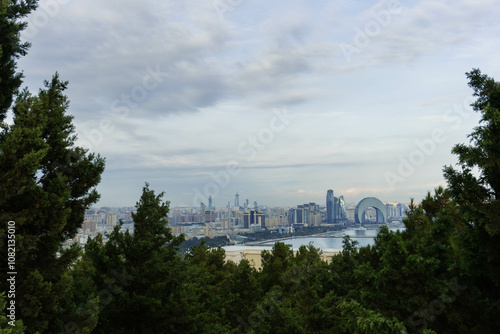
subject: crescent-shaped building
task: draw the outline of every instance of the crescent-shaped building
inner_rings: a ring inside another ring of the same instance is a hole
[[[355,212],[355,222],[360,224],[365,222],[365,214],[366,209],[372,207],[376,209],[377,217],[377,223],[386,223],[386,208],[382,202],[378,199],[374,197],[367,197],[360,201],[356,207]]]

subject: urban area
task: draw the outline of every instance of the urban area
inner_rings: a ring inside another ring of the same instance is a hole
[[[244,242],[249,234],[266,231],[270,233],[292,233],[296,231],[322,226],[340,230],[346,228],[364,228],[392,222],[399,223],[406,217],[407,203],[389,202],[384,203],[373,197],[368,197],[358,203],[346,203],[343,195],[335,197],[332,189],[327,191],[325,203],[310,203],[300,204],[289,207],[270,207],[266,205],[259,205],[257,201],[252,202],[248,199],[241,200],[239,192],[235,194],[233,201],[228,201],[222,206],[217,206],[210,195],[207,205],[203,201],[199,207],[175,207],[171,209],[167,221],[174,235],[184,234],[186,239],[203,238],[226,237],[230,244],[236,244]],[[87,209],[82,227],[74,238],[67,241],[66,246],[76,243],[83,245],[87,242],[89,237],[94,237],[100,233],[105,237],[122,221],[121,229],[133,232],[134,228],[131,214],[135,211],[135,207],[122,207],[116,208],[102,207]]]

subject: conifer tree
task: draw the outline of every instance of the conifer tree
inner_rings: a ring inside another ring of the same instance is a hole
[[[134,223],[134,232],[120,232],[121,225],[116,227],[105,244],[100,237],[87,242],[84,261],[91,261],[93,268],[89,269],[88,273],[96,284],[96,293],[107,289],[110,293],[107,303],[101,305],[99,321],[96,331],[102,333],[195,333],[192,329],[195,324],[190,317],[188,301],[190,297],[186,295],[186,271],[182,260],[177,253],[179,244],[184,240],[183,236],[175,237],[167,225],[166,217],[169,210],[169,202],[162,202],[163,192],[157,196],[147,183],[136,206],[137,210],[132,216]]]
[[[14,123],[10,126],[5,126],[0,136],[0,235],[5,236],[8,221],[15,221],[16,230],[17,316],[22,319],[29,333],[46,331],[57,317],[65,294],[70,290],[72,279],[67,270],[80,254],[76,246],[65,250],[60,249],[65,240],[74,237],[83,220],[85,210],[100,197],[94,188],[100,181],[100,176],[104,169],[104,159],[74,145],[76,137],[72,123],[73,117],[66,114],[69,104],[67,97],[62,94],[67,86],[67,82],[60,81],[57,73],[50,81],[45,81],[45,88],[40,90],[38,96],[33,96],[25,89],[19,96],[13,109]],[[0,259],[3,266],[6,262],[6,248],[2,239]],[[7,286],[3,278],[0,286],[4,292]]]
[[[16,59],[25,55],[30,44],[27,42],[21,43],[20,38],[21,31],[26,28],[27,23],[21,20],[37,7],[37,0],[0,0],[0,124],[4,120],[6,112],[10,107],[19,88],[22,82],[22,73],[16,73]]]
[[[473,109],[481,114],[480,123],[469,136],[470,144],[457,144],[452,151],[458,158],[458,169],[448,166],[444,168],[445,177],[448,181],[451,198],[457,203],[460,215],[459,226],[460,231],[453,240],[460,250],[457,254],[458,261],[455,270],[466,274],[464,278],[469,286],[474,286],[470,293],[475,295],[477,305],[485,308],[481,313],[482,323],[490,325],[497,324],[493,328],[499,331],[498,316],[500,309],[500,83],[484,74],[478,69],[473,69],[467,76],[474,95],[477,99],[472,105]]]

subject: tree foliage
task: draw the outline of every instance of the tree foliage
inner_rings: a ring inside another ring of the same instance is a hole
[[[1,0],[0,3],[0,123],[3,122],[7,111],[10,107],[15,97],[22,82],[22,73],[16,73],[17,66],[15,61],[20,57],[26,55],[28,47],[31,45],[27,42],[21,43],[20,32],[26,28],[27,23],[21,20],[25,17],[37,7],[37,0]]]
[[[62,307],[60,303],[72,285],[72,280],[67,268],[78,258],[79,250],[75,247],[61,249],[62,243],[75,235],[82,223],[85,210],[99,198],[94,188],[100,181],[100,176],[104,168],[104,159],[73,145],[76,138],[71,116],[66,114],[69,104],[63,93],[67,86],[67,82],[61,82],[57,73],[35,97],[25,90],[21,93],[13,107],[14,121],[11,126],[5,126],[0,136],[0,218],[2,222],[0,232],[5,235],[7,221],[16,221],[16,262],[18,294],[18,315],[25,323],[28,333],[49,329],[51,320],[56,318]],[[6,263],[6,248],[3,243],[0,253],[2,263]],[[7,284],[2,279],[1,286],[4,292]]]

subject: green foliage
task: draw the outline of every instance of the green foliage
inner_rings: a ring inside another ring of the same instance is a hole
[[[479,124],[469,136],[471,145],[458,144],[454,147],[452,152],[458,156],[458,169],[448,166],[443,170],[449,185],[450,197],[456,203],[460,218],[456,220],[459,231],[453,240],[456,250],[456,264],[453,269],[457,272],[464,274],[467,284],[472,287],[470,297],[473,309],[484,308],[482,312],[478,312],[478,316],[484,325],[489,326],[496,324],[496,328],[500,327],[496,318],[500,311],[500,223],[499,219],[500,209],[500,84],[493,79],[481,73],[479,69],[473,69],[467,76],[474,95],[477,99],[472,105],[474,110],[481,113],[481,119]],[[479,173],[474,173],[474,169]]]
[[[75,136],[71,116],[66,115],[68,102],[63,93],[67,86],[67,82],[62,82],[56,74],[50,82],[45,82],[45,88],[40,90],[38,96],[33,96],[26,90],[20,94],[13,109],[14,123],[10,126],[4,126],[4,130],[0,135],[0,216],[1,222],[0,233],[5,236],[8,221],[15,221],[16,247],[16,262],[18,297],[18,315],[24,322],[28,333],[49,330],[64,308],[61,303],[65,294],[69,292],[72,284],[71,275],[67,273],[68,268],[78,257],[80,252],[77,247],[61,250],[62,243],[76,234],[77,228],[81,227],[85,210],[99,198],[94,188],[100,181],[100,175],[104,168],[104,160],[74,145]],[[6,249],[2,239],[0,258],[1,262],[6,264]],[[3,278],[0,286],[4,292],[7,284]]]
[[[22,320],[17,320],[13,321],[9,316],[8,318],[9,312],[5,312],[7,307],[7,300],[5,300],[5,293],[1,291],[0,296],[0,309],[2,310],[0,316],[0,334],[25,334],[25,328],[23,324]]]
[[[88,241],[82,261],[86,263],[83,273],[96,285],[88,285],[84,288],[90,289],[100,300],[100,311],[98,324],[95,331],[99,333],[160,333],[164,330],[171,332],[193,332],[192,327],[196,325],[189,317],[190,297],[186,291],[186,272],[183,261],[177,254],[178,247],[184,237],[174,237],[167,225],[166,217],[169,209],[168,202],[162,202],[163,193],[156,196],[147,183],[136,206],[137,210],[133,217],[135,230],[133,234],[120,232],[121,224],[115,228],[105,244],[101,237]]]
[[[354,300],[341,302],[338,307],[340,311],[342,321],[340,326],[340,332],[345,333],[367,334],[376,333],[400,333],[402,334],[407,333],[405,326],[401,322],[394,318],[393,319],[389,319],[374,311],[363,307],[359,303]]]
[[[31,45],[27,42],[21,43],[20,36],[21,31],[26,28],[27,23],[21,20],[37,8],[37,0],[1,0],[0,3],[0,123],[3,123],[7,111],[11,105],[16,94],[22,82],[22,73],[16,73],[16,60],[20,57],[26,55],[28,47]]]

